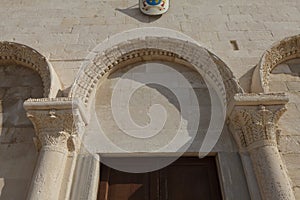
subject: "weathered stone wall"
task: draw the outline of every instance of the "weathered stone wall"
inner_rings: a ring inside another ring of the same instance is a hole
[[[283,92],[287,93],[290,100],[287,106],[287,110],[279,122],[279,128],[282,130],[278,140],[279,144],[279,148],[285,161],[287,167],[288,173],[292,181],[296,196],[296,200],[300,198],[300,136],[300,59],[293,59],[277,66],[272,72],[271,76],[270,87],[271,92]]]
[[[25,199],[29,187],[37,156],[36,150],[33,143],[34,130],[31,122],[26,116],[23,106],[23,102],[30,97],[35,98],[40,98],[43,94],[42,82],[40,76],[35,72],[27,68],[20,66],[9,65],[7,66],[0,66],[0,103],[1,101],[0,118],[1,123],[0,130],[0,200],[15,199]]]
[[[244,90],[249,92],[252,69],[259,61],[262,54],[271,44],[291,35],[300,34],[300,0],[256,0],[252,1],[242,0],[213,0],[209,1],[189,0],[171,1],[170,10],[164,15],[160,17],[150,17],[142,15],[137,7],[137,0],[110,0],[106,1],[92,0],[81,1],[77,0],[28,1],[14,0],[2,0],[0,4],[0,40],[19,42],[27,45],[37,50],[48,58],[56,71],[65,88],[70,87],[82,62],[88,53],[99,43],[109,36],[127,30],[140,27],[149,27],[153,26],[169,28],[185,33],[222,59],[232,70],[235,76],[239,78]],[[22,123],[22,131],[18,129],[8,134],[5,125],[1,131],[1,139],[5,144],[0,145],[5,151],[0,150],[0,169],[2,193],[0,199],[8,195],[17,195],[16,199],[24,195],[29,178],[33,169],[36,153],[32,143],[33,129],[22,113],[23,118],[15,122],[11,119],[10,123]],[[299,129],[300,107],[298,75],[287,76],[276,75],[275,81],[270,84],[274,91],[284,91],[289,93],[291,101],[288,105],[288,110],[281,120],[282,135],[279,140],[280,147],[296,192],[296,198],[300,198],[299,166],[300,160]],[[16,104],[17,108],[21,109],[21,103],[17,99],[25,99],[30,92],[28,88],[14,88],[7,91],[0,87],[0,95],[2,108],[1,113],[14,103],[7,105],[2,99],[7,93],[11,93]],[[9,78],[10,81],[1,78],[1,83],[16,85],[23,71],[15,74],[16,78]],[[38,82],[36,77],[23,82]],[[232,45],[236,41],[239,50],[234,50]],[[5,118],[2,113],[1,120]],[[13,186],[13,190],[7,189]]]
[[[202,144],[211,121],[212,109],[209,91],[204,80],[200,74],[191,68],[179,64],[163,61],[153,61],[131,64],[114,72],[104,79],[97,91],[95,103],[95,109],[99,125],[93,130],[96,134],[93,140],[107,141],[108,144],[100,143],[102,144],[93,143],[94,148],[97,148],[97,152],[110,152],[120,153],[117,148],[112,148],[111,143],[129,152],[140,152],[157,151],[157,149],[162,149],[166,152],[184,152],[184,150],[180,150],[183,141],[187,141],[194,137],[193,145],[186,151],[191,152],[198,152]],[[237,152],[238,150],[233,141],[233,137],[228,137],[227,132],[225,130],[220,140],[214,148],[214,152]],[[139,126],[144,127],[143,132],[149,131],[149,128],[144,128],[151,123],[156,124],[155,129],[158,132],[151,137],[146,137],[145,142],[137,136],[136,138],[131,135],[134,131],[138,132],[139,128],[127,122],[128,117]],[[139,84],[145,83],[138,80],[150,81],[157,81],[157,83],[165,83],[165,86],[149,83],[139,88],[134,88]],[[154,110],[153,105],[161,105],[165,110],[165,114]],[[120,118],[117,118],[113,111],[111,102],[115,102],[114,110],[118,109]],[[127,103],[127,96],[127,95],[134,91],[129,101],[129,106]],[[124,112],[128,105],[130,113],[130,117]],[[158,124],[164,119],[166,120],[161,127]],[[113,95],[117,92],[120,96]],[[180,76],[185,77],[184,81]],[[155,119],[160,119],[160,121],[155,121]],[[85,137],[89,137],[90,133]]]
[[[140,27],[149,27],[154,26],[168,28],[182,32],[190,36],[221,58],[227,64],[232,68],[234,73],[238,78],[243,77],[243,86],[248,89],[249,84],[249,71],[257,64],[262,53],[273,43],[287,36],[298,34],[300,30],[299,24],[300,18],[300,4],[298,0],[257,0],[253,1],[241,0],[220,0],[204,1],[190,0],[172,1],[169,11],[161,17],[149,17],[141,14],[137,6],[137,0],[111,0],[107,1],[91,0],[83,1],[79,0],[53,1],[38,1],[2,0],[0,8],[0,15],[1,19],[0,26],[0,40],[14,41],[29,45],[49,58],[66,88],[71,84],[83,59],[97,44],[109,36],[127,30]],[[239,48],[238,52],[233,50],[230,40],[236,40]]]

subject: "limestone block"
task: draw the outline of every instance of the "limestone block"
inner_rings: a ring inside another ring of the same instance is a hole
[[[289,90],[289,91],[293,91],[291,92],[295,91],[300,92],[300,81],[289,81],[286,83]]]
[[[264,22],[264,24],[267,29],[268,30],[275,31],[290,30],[294,30],[297,25],[298,25],[297,22],[289,21],[283,21],[279,22]]]
[[[284,64],[280,64],[275,67],[272,71],[272,74],[282,74],[280,73],[290,74],[291,72],[291,71],[288,64],[282,63]]]
[[[1,132],[0,135],[0,143],[5,144],[9,144],[24,143],[28,143],[32,144],[33,138],[35,136],[35,132],[33,127],[14,128],[15,127],[3,127]]]
[[[7,101],[3,102],[4,111],[3,118],[3,122],[4,126],[26,126],[31,125],[31,123],[27,117],[24,110],[23,105],[24,100],[20,99],[19,100],[15,100]]]
[[[279,146],[279,150],[283,153],[300,153],[300,136],[294,135],[295,136],[285,135],[280,135],[278,141]]]
[[[32,87],[30,93],[30,98],[40,98],[41,96],[42,93],[43,95],[43,87],[39,86],[41,87]]]
[[[237,13],[239,14],[233,14],[231,13],[227,16],[229,16],[229,21],[236,22],[252,22],[254,21],[252,16],[249,14],[243,14]]]
[[[247,33],[246,33],[250,41],[251,40],[269,40],[273,38],[273,36],[271,32],[272,31],[247,31]],[[258,26],[258,27],[261,25],[257,24],[252,24],[254,26]],[[256,30],[258,30],[258,28],[253,28]],[[263,26],[262,24],[261,26]]]
[[[270,74],[270,80],[275,81],[284,81],[282,82],[286,81],[284,82],[289,81],[298,81],[299,79],[299,77],[295,76],[294,76],[291,74],[285,74],[279,73],[281,74]]]
[[[299,164],[300,162],[300,154],[294,153],[292,154],[284,154],[283,157],[285,161],[288,171],[291,170],[299,170],[300,168]],[[292,177],[291,177],[292,179],[294,178]]]
[[[300,199],[300,187],[294,187],[295,198],[298,199]]]
[[[298,186],[299,188],[300,184],[300,179],[299,175],[300,171],[300,168],[295,169],[291,169],[291,168],[288,170],[288,174],[289,176],[292,180],[294,186]]]
[[[30,184],[30,180],[28,179],[15,179],[5,178],[1,178],[0,181],[0,195],[2,199],[9,199],[7,200],[14,199],[26,199],[27,189],[28,191],[28,185]]]
[[[20,99],[28,99],[30,96],[30,88],[28,87],[10,87],[7,91],[5,97],[5,99],[9,99],[13,100]],[[10,106],[13,102],[9,102],[9,105],[6,106]]]
[[[10,87],[15,84],[16,81],[19,81],[15,79],[15,76],[13,75],[2,74],[1,72],[0,77],[2,81],[0,83],[0,87]]]
[[[234,5],[222,5],[221,8],[222,14],[228,15],[229,14],[240,14],[240,10],[238,6]]]
[[[239,12],[239,13],[244,14],[250,14],[257,13],[255,14],[260,13],[261,13],[261,7],[260,7],[255,4],[250,5],[250,4],[248,5],[242,4],[238,6]],[[228,14],[230,14],[229,12]]]
[[[1,166],[0,164],[1,177],[5,178],[14,179],[30,179],[33,171],[34,169],[35,162],[38,154],[35,147],[33,143],[29,143],[25,144],[18,144],[0,145],[0,160]],[[12,186],[11,184],[10,189],[12,189],[13,185]]]
[[[234,22],[229,21],[231,22],[227,22],[226,24],[229,31],[246,31],[246,35],[247,35],[249,39],[255,40],[261,38],[267,39],[270,38],[266,36],[270,36],[269,35],[265,33],[265,28],[262,23],[254,22],[243,22],[237,21],[239,22],[232,21]],[[248,33],[250,29],[251,30],[262,31],[260,32],[259,32],[261,36],[259,37],[258,38],[257,33]],[[270,35],[271,37],[271,34]]]
[[[297,106],[299,108],[297,105],[299,105],[300,101],[300,93],[298,92],[289,92],[287,93],[288,95],[290,104],[291,103],[296,104],[296,108]]]
[[[281,81],[270,81],[269,85],[270,91],[277,92],[287,92],[289,90],[285,82]]]
[[[295,104],[288,104],[287,106],[287,110],[283,115],[279,121],[279,126],[282,131],[281,134],[286,135],[284,134],[291,135],[299,135],[300,129],[300,118],[299,111],[296,106]]]

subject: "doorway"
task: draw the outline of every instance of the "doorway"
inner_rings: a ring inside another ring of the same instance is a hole
[[[127,173],[116,170],[101,164],[100,181],[98,196],[98,200],[197,200],[201,199],[208,200],[218,200],[222,198],[217,171],[216,163],[214,157],[208,157],[200,159],[196,157],[182,157],[170,165],[160,170],[147,173]]]

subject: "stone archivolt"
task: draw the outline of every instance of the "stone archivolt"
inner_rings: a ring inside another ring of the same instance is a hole
[[[232,73],[224,63],[220,64],[220,60],[205,49],[193,43],[173,38],[159,37],[147,37],[145,38],[135,39],[124,42],[103,52],[99,52],[91,62],[90,64],[86,65],[78,76],[72,89],[70,96],[81,98],[85,105],[89,108],[92,97],[91,96],[95,91],[100,80],[105,74],[110,72],[113,69],[124,65],[124,64],[140,62],[150,60],[164,60],[187,65],[193,67],[193,68],[202,72],[212,80],[221,92],[222,98],[227,99],[229,102],[233,97],[233,95],[242,91]],[[221,87],[224,83],[225,88]]]
[[[269,91],[269,84],[270,74],[273,69],[279,64],[288,60],[300,57],[300,35],[295,35],[297,36],[288,37],[279,42],[274,44],[271,48],[264,53],[260,61],[253,74],[252,83],[252,87],[251,85],[252,92],[261,93],[268,93]]]
[[[26,67],[28,67],[35,71],[39,74],[41,78],[43,83],[44,93],[43,97],[55,97],[59,89],[61,89],[61,85],[51,65],[44,56],[39,53],[33,49],[25,45],[20,44],[11,42],[0,42],[0,65],[17,64]]]

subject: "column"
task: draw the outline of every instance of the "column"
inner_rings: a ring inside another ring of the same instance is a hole
[[[238,102],[230,117],[230,126],[236,141],[239,145],[240,151],[248,151],[250,155],[253,165],[261,195],[263,200],[294,200],[295,198],[284,166],[277,147],[277,132],[278,134],[277,125],[278,121],[281,116],[286,110],[284,106],[285,100],[281,101],[277,99],[273,103],[263,100],[266,102],[257,102],[262,97],[253,98],[253,96],[249,98],[255,101],[252,102],[243,100]],[[268,105],[263,105],[259,103],[265,103]]]
[[[69,153],[74,151],[79,146],[78,141],[77,129],[76,123],[80,123],[78,121],[74,123],[74,118],[78,119],[78,117],[74,117],[74,109],[76,110],[70,99],[43,99],[41,100],[32,100],[24,102],[24,106],[27,111],[27,115],[34,125],[37,137],[36,138],[36,145],[39,151],[39,155],[27,197],[28,200],[57,200],[60,196],[60,191],[65,171],[67,158]]]

